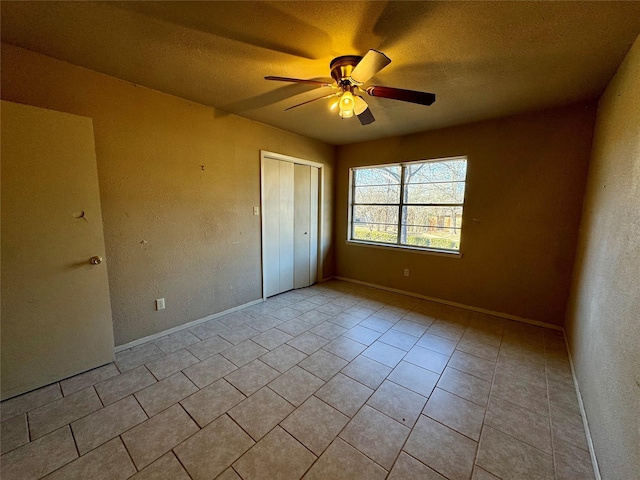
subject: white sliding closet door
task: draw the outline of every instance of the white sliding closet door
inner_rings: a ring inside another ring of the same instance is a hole
[[[265,296],[271,296],[289,290],[293,288],[294,257],[293,253],[294,247],[294,191],[293,187],[294,179],[294,164],[266,158],[263,162],[263,184],[264,194],[263,217],[265,238],[264,243],[263,261],[265,289]]]
[[[314,283],[317,276],[317,236],[318,210],[317,206],[318,192],[318,169],[306,165],[296,164],[294,168],[294,288],[303,288]]]
[[[296,288],[306,287],[316,282],[318,270],[318,168],[306,165],[263,157],[262,171],[263,205],[263,260],[264,296],[269,297]]]

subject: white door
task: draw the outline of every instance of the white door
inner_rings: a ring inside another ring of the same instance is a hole
[[[317,277],[317,234],[318,212],[318,169],[307,165],[295,164],[294,173],[294,288],[301,288],[314,284]]]
[[[1,350],[2,400],[113,361],[114,341],[106,263],[90,264],[91,257],[105,258],[105,253],[92,120],[85,117],[2,101],[1,110],[1,160],[2,164],[1,215],[2,242],[1,249]]]
[[[263,203],[262,207],[263,235],[263,272],[264,296],[269,297],[296,288],[306,287],[316,282],[318,269],[317,251],[318,243],[318,168],[270,158],[262,158],[262,183]]]

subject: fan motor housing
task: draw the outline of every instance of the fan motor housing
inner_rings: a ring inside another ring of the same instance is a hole
[[[341,86],[347,86],[352,84],[349,79],[354,68],[360,61],[364,57],[355,55],[347,55],[334,58],[330,63],[331,75],[334,80]]]

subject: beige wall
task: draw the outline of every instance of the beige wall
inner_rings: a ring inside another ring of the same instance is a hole
[[[595,110],[593,105],[573,106],[412,135],[338,147],[336,170],[336,275],[529,319],[562,325],[569,288],[590,149]],[[459,156],[468,155],[468,166],[462,236],[462,258],[448,258],[393,249],[379,249],[347,244],[348,172],[350,167],[393,162]],[[403,268],[410,268],[410,277],[403,277]]]
[[[333,262],[330,242],[332,237],[333,147],[325,144],[107,76],[9,45],[2,45],[2,99],[93,117],[114,325],[115,340],[118,345],[261,298],[260,217],[253,215],[252,208],[260,204],[259,150],[263,149],[323,163],[326,167],[324,240],[324,276],[332,275]],[[167,310],[156,313],[154,299],[166,298]]]
[[[605,480],[638,478],[640,470],[640,36],[635,43],[599,102],[593,149],[585,198],[572,291],[566,323],[571,352],[602,476]]]

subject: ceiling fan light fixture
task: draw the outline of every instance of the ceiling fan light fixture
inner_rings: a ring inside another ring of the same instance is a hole
[[[354,114],[355,102],[353,94],[349,91],[345,91],[341,97],[340,96],[339,107],[340,108],[339,115],[343,118],[351,118]]]

